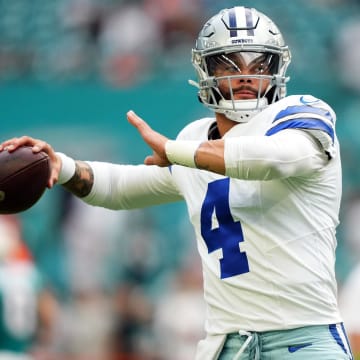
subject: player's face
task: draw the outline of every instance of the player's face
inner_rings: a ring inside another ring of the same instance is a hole
[[[230,100],[232,91],[234,100],[255,99],[260,95],[263,96],[270,83],[270,78],[258,77],[254,77],[254,75],[266,75],[270,76],[275,72],[277,65],[277,58],[272,54],[267,53],[245,52],[238,52],[236,53],[224,54],[213,56],[208,59],[208,64],[210,75],[221,79],[217,79],[218,87],[225,99]],[[241,74],[241,77],[229,78],[229,76],[237,76]]]

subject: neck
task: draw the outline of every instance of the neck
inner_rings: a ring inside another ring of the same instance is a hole
[[[224,114],[219,113],[215,113],[215,116],[218,129],[219,133],[221,137],[222,138],[226,133],[228,131],[233,127],[239,123],[227,118]]]

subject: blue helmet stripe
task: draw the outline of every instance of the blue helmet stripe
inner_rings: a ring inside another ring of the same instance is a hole
[[[246,24],[248,29],[247,31],[247,35],[250,36],[254,36],[254,27],[252,14],[251,9],[247,8],[245,8]]]
[[[303,105],[305,106],[299,105],[301,106],[290,106],[286,108],[286,109],[279,112],[276,116],[273,122],[274,122],[282,118],[300,113],[305,113],[314,114],[322,116],[326,118],[334,124],[334,120],[331,115],[330,112],[319,108],[308,106]]]
[[[229,12],[229,17],[230,33],[230,37],[237,37],[237,22],[235,9],[231,9]]]
[[[307,130],[305,129],[319,130],[323,131],[328,134],[334,144],[334,132],[333,128],[328,125],[323,121],[319,119],[315,118],[303,118],[299,119],[291,119],[287,121],[282,122],[276,125],[268,130],[265,135],[270,136],[275,134],[280,131],[287,129],[302,129]]]

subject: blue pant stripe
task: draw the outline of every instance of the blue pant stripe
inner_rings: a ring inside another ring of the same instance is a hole
[[[350,343],[348,337],[343,323],[341,323],[341,328],[344,336],[346,340],[348,349],[351,355],[351,359],[353,359],[353,355],[351,349]]]
[[[329,328],[330,332],[337,343],[342,349],[343,350],[345,354],[349,354],[348,353],[342,340],[338,331],[336,324],[332,324],[328,326],[330,327]]]

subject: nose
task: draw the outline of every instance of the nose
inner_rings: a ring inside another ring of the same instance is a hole
[[[242,72],[241,75],[244,77],[238,78],[239,83],[251,83],[253,82],[253,78],[249,75],[251,75],[247,70],[246,72]],[[248,77],[245,76],[250,76]]]
[[[245,77],[243,77],[239,78],[239,82],[242,83],[252,83],[253,79],[252,77],[246,77],[244,76],[249,76],[253,75],[253,74],[250,69],[245,66],[243,66],[241,70],[241,75]]]
[[[252,83],[253,80],[250,76],[249,78],[243,77],[245,78],[240,78],[238,79],[240,83]]]

